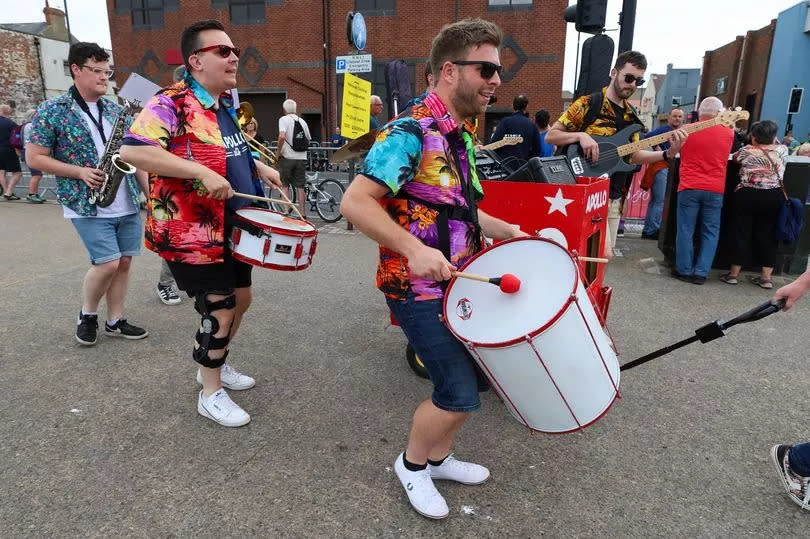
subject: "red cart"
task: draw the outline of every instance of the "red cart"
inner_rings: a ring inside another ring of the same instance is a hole
[[[571,252],[582,256],[603,258],[605,251],[605,237],[607,233],[607,218],[609,186],[609,179],[578,177],[575,184],[555,184],[503,181],[482,181],[485,195],[479,207],[489,214],[519,226],[523,231],[557,241]],[[612,288],[604,286],[605,264],[593,262],[580,261],[581,276],[602,325],[605,326],[612,293]],[[406,357],[411,368],[420,376],[427,378],[427,372],[409,344],[406,349]],[[392,324],[397,325],[396,320],[391,316]]]

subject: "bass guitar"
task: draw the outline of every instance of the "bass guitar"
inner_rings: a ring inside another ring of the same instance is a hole
[[[564,154],[576,176],[595,177],[609,176],[616,172],[627,172],[635,170],[636,166],[624,159],[637,151],[651,148],[669,140],[671,133],[665,133],[635,142],[628,142],[634,133],[642,129],[642,125],[634,124],[623,129],[610,137],[593,137],[599,146],[598,161],[592,161],[586,158],[579,144],[569,144]],[[721,111],[715,118],[681,126],[689,134],[717,125],[722,125],[733,128],[737,121],[749,119],[749,112],[745,110]]]

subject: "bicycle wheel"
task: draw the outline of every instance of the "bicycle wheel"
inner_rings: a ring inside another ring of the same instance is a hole
[[[314,194],[316,202],[316,210],[321,219],[329,223],[337,222],[342,216],[340,212],[340,203],[345,190],[341,183],[333,179],[325,179],[317,187]]]
[[[289,205],[281,202],[272,202],[270,205],[272,210],[286,215],[291,211],[293,211]],[[285,200],[278,188],[269,188],[265,186],[266,196],[269,198],[277,200]],[[288,194],[291,202],[296,203],[296,189],[288,189],[289,193]]]

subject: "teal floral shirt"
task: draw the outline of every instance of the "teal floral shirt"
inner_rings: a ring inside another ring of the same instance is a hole
[[[51,156],[61,162],[84,167],[96,167],[100,159],[83,111],[68,92],[62,96],[43,102],[38,108],[32,121],[29,142],[51,149]],[[96,216],[97,212],[96,205],[89,202],[89,189],[83,181],[73,178],[57,177],[57,198],[60,203],[83,217]],[[107,99],[101,98],[103,102],[103,116],[113,126],[122,107]],[[126,179],[130,194],[136,209],[139,204],[139,188],[134,175],[128,175]]]

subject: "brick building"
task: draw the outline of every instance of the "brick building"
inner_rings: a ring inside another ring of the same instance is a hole
[[[738,36],[735,40],[712,51],[706,51],[704,58],[699,99],[714,95],[722,100],[726,107],[731,108],[739,106],[750,112],[750,122],[759,121],[765,87],[774,33],[776,26],[776,20],[772,20],[770,24],[758,30],[748,31],[745,36]]]
[[[432,40],[443,24],[467,17],[483,17],[500,25],[506,37],[502,52],[502,63],[506,66],[503,83],[481,126],[483,136],[495,120],[511,113],[512,99],[519,94],[527,95],[531,112],[545,107],[555,118],[562,110],[561,93],[566,24],[561,15],[569,0],[460,0],[428,3],[417,0],[326,0],[319,2],[291,0],[107,0],[113,48],[116,52],[116,67],[119,86],[131,72],[136,72],[162,86],[169,85],[174,67],[182,63],[178,42],[183,28],[195,20],[212,18],[221,21],[236,45],[242,49],[238,78],[239,97],[253,104],[262,134],[275,138],[283,100],[290,97],[298,102],[299,112],[308,122],[315,137],[328,135],[337,126],[343,76],[335,73],[336,56],[350,54],[352,50],[347,40],[346,17],[349,11],[360,11],[365,17],[368,36],[365,52],[373,56],[373,72],[357,74],[373,83],[372,92],[381,96],[385,103],[384,65],[391,60],[404,59],[409,67],[415,96],[425,88],[422,74]]]
[[[14,110],[14,118],[18,121],[26,120],[25,115],[27,110],[34,109],[45,99],[49,99],[65,93],[72,84],[69,67],[67,62],[69,46],[65,15],[62,10],[46,6],[43,10],[44,21],[22,23],[0,24],[0,63],[3,67],[0,71],[0,103],[9,103]],[[71,42],[78,41],[75,36],[71,36]]]

